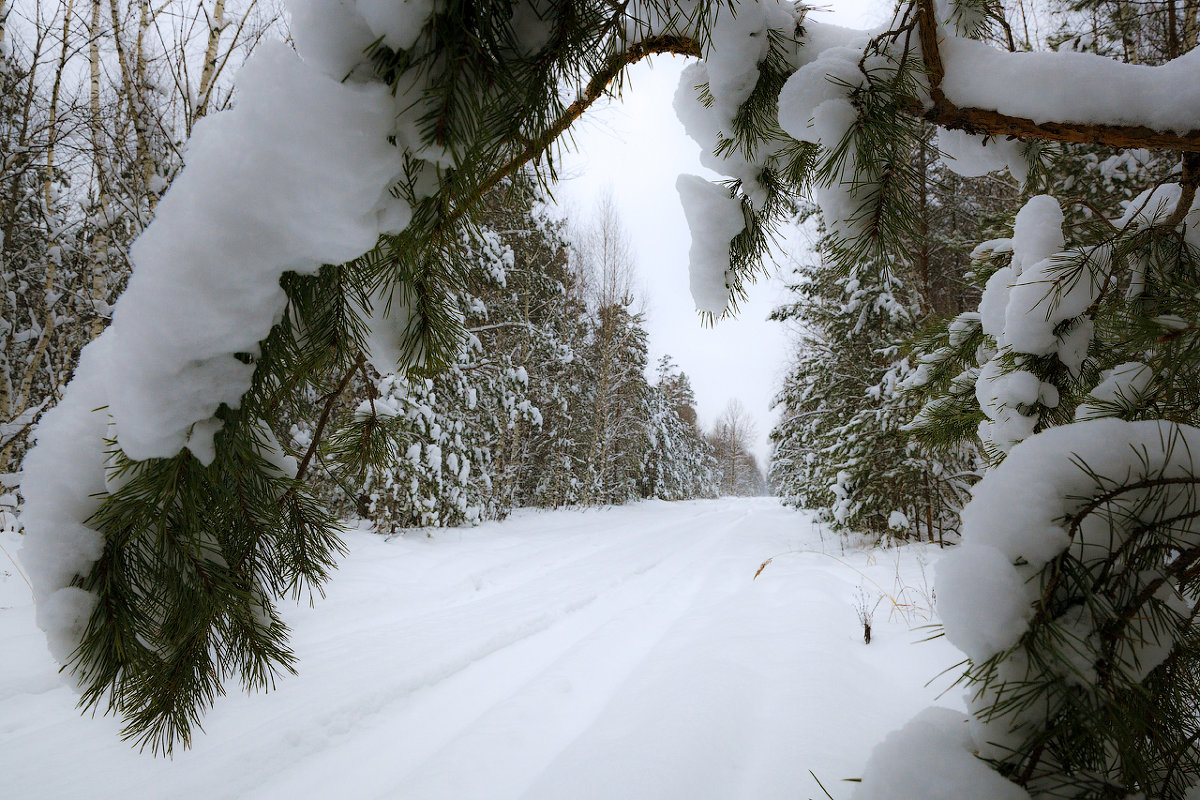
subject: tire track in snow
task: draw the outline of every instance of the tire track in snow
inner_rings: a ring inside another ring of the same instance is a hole
[[[746,517],[745,513],[700,536],[692,546],[647,570],[639,570],[621,585],[623,590],[603,603],[591,620],[572,619],[571,646],[538,652],[541,658],[526,680],[495,703],[414,770],[371,793],[380,798],[410,793],[412,797],[493,800],[519,797],[572,741],[585,732],[623,685],[638,669],[665,634],[690,610],[707,581],[707,569],[723,538]],[[524,657],[514,651],[505,660]],[[493,674],[497,665],[488,665],[483,668]],[[683,520],[672,527],[692,527]],[[463,763],[471,763],[471,770],[460,769]],[[705,516],[728,516],[728,511]]]
[[[899,627],[877,620],[876,642],[864,649],[854,621],[850,594],[861,577],[820,556],[780,557],[757,581],[751,578],[763,559],[798,547],[817,547],[817,532],[804,516],[763,501],[709,501],[679,504],[648,504],[602,511],[521,514],[507,523],[390,542],[358,531],[348,535],[352,550],[318,608],[289,610],[302,673],[282,680],[273,694],[224,697],[205,719],[207,734],[170,762],[138,756],[119,741],[115,719],[79,719],[66,688],[33,695],[25,672],[14,672],[0,694],[0,794],[36,800],[73,796],[84,785],[90,798],[386,797],[404,800],[766,800],[820,795],[807,776],[809,766],[831,780],[855,774],[871,744],[937,692],[914,691],[944,665],[945,647],[914,658]],[[7,625],[15,643],[36,636],[31,610],[26,621]]]
[[[363,729],[378,728],[386,718],[399,715],[431,688],[499,652],[539,635],[588,607],[603,595],[620,592],[623,584],[686,552],[698,528],[729,514],[741,517],[743,512],[721,502],[654,510],[639,506],[590,513],[583,539],[563,542],[564,553],[577,552],[582,540],[610,535],[614,541],[583,557],[568,556],[554,568],[520,581],[488,602],[452,601],[439,608],[397,609],[376,589],[356,586],[343,603],[333,603],[335,593],[310,616],[308,609],[301,610],[293,639],[301,660],[301,675],[284,680],[271,695],[233,696],[218,704],[205,720],[209,735],[199,739],[193,751],[177,755],[176,762],[238,764],[228,769],[215,796],[241,798],[283,779],[322,751],[344,746],[353,751],[373,746]],[[421,580],[401,558],[372,536],[360,536],[355,552],[334,580],[344,584],[360,582],[365,571],[377,579],[391,557],[405,578]],[[172,796],[193,796],[204,786],[211,795],[212,775],[185,769],[171,771]],[[469,555],[475,542],[466,542],[459,555]],[[433,580],[434,595],[446,586]],[[394,747],[393,739],[381,742],[385,750]],[[363,557],[380,559],[377,563],[363,563]],[[529,541],[522,531],[514,540]],[[492,555],[485,552],[480,557],[486,563]]]

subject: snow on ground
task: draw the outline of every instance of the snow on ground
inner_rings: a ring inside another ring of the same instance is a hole
[[[766,499],[681,502],[654,502],[597,511],[519,512],[503,523],[384,539],[362,530],[347,532],[350,554],[329,585],[327,599],[287,610],[301,669],[269,694],[231,694],[211,711],[193,748],[169,761],[138,754],[120,742],[116,720],[80,718],[34,624],[30,592],[12,561],[0,552],[0,794],[7,798],[279,798],[303,797],[588,800],[719,800],[821,797],[809,769],[841,800],[852,793],[839,779],[859,775],[873,745],[932,701],[951,679],[925,683],[961,658],[942,638],[924,644],[935,546],[885,551],[845,550],[806,516]],[[861,593],[872,604],[886,592],[875,613],[872,644],[864,646],[854,604]],[[18,537],[6,532],[0,544],[15,555]],[[939,701],[961,709],[957,689]]]

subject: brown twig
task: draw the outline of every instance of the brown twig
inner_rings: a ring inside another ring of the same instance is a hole
[[[1178,203],[1170,216],[1162,223],[1162,227],[1168,230],[1172,230],[1179,226],[1191,208],[1196,196],[1197,186],[1200,182],[1200,153],[1186,153],[1182,158],[1180,182],[1181,194]]]
[[[525,164],[539,157],[597,100],[604,94],[609,84],[626,68],[649,56],[660,54],[684,55],[699,58],[701,54],[700,43],[692,37],[676,35],[662,35],[648,38],[610,55],[603,66],[589,82],[579,96],[556,121],[538,136],[528,140],[523,148],[481,181],[476,190],[449,215],[444,224],[450,225],[468,211],[478,199]]]
[[[354,375],[361,367],[365,360],[365,356],[360,352],[350,368],[343,376],[335,388],[322,398],[325,402],[311,441],[297,469],[296,478],[297,483],[303,479],[315,454],[331,415],[333,408]]]

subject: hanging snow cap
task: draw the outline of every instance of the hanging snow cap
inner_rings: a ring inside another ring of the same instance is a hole
[[[692,238],[689,256],[690,288],[697,310],[719,315],[726,311],[729,300],[728,275],[731,240],[743,230],[745,225],[740,200],[730,196],[725,188],[693,175],[681,175],[676,183]]]
[[[1061,251],[1065,245],[1062,227],[1064,219],[1060,205],[1053,196],[1043,194],[1031,198],[1021,209],[1016,216],[1012,241],[1013,253],[1013,265],[1018,274],[1023,270]]]

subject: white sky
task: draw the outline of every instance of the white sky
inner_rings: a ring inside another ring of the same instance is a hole
[[[738,318],[721,320],[714,328],[703,328],[688,290],[688,255],[690,236],[675,187],[676,177],[683,172],[718,178],[699,164],[699,147],[686,136],[671,107],[680,73],[690,59],[664,56],[633,67],[621,102],[594,106],[572,129],[577,147],[562,160],[562,180],[555,192],[558,200],[575,219],[586,220],[597,196],[609,188],[633,241],[640,283],[646,299],[651,365],[666,353],[689,375],[697,396],[699,420],[709,427],[731,399],[738,398],[755,419],[758,436],[755,452],[765,468],[769,452],[768,434],[776,418],[769,406],[789,362],[789,344],[785,326],[766,319],[773,308],[788,300],[780,274],[786,275],[786,255],[779,265],[768,265],[773,275],[750,287],[749,300],[741,305]],[[821,21],[862,28],[880,22],[879,0],[851,0],[820,16]]]

